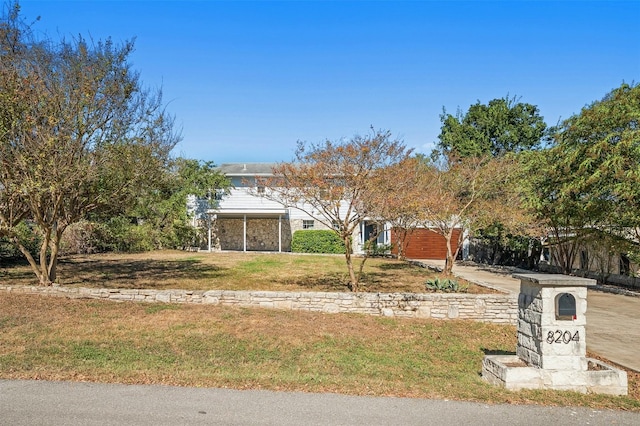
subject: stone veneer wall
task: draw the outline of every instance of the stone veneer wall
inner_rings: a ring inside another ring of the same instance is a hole
[[[578,371],[587,369],[585,330],[586,326],[587,292],[586,286],[578,287],[567,286],[551,287],[542,287],[523,280],[518,300],[519,312],[516,355],[528,364],[539,368]],[[570,294],[575,297],[576,309],[576,318],[567,320],[556,320],[556,307],[554,303],[557,297],[564,293]],[[547,341],[548,336],[555,336],[551,342]],[[570,340],[575,334],[576,340]],[[562,341],[564,336],[568,341]]]
[[[247,250],[256,251],[278,251],[279,247],[279,242],[278,237],[279,227],[277,218],[247,218]],[[243,229],[244,231],[243,219],[237,218],[218,218],[216,222],[216,235],[219,240],[221,250],[235,250],[239,251],[243,250]],[[282,251],[290,251],[291,247],[291,231],[289,220],[283,217],[281,226],[282,228]]]
[[[513,295],[505,294],[477,295],[461,293],[457,294],[424,293],[420,294],[406,293],[367,293],[305,292],[243,291],[211,290],[207,291],[104,289],[0,285],[0,291],[68,297],[127,301],[204,304],[283,309],[331,313],[357,313],[381,316],[411,318],[461,319],[495,323],[516,324],[518,316],[517,300]]]

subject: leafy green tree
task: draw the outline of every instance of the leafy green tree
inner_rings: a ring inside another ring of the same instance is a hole
[[[153,189],[147,191],[139,197],[133,209],[127,212],[128,216],[150,228],[156,237],[150,244],[155,248],[176,248],[199,245],[197,231],[186,209],[188,197],[192,196],[205,202],[209,208],[214,206],[216,195],[228,191],[231,182],[222,174],[216,170],[214,163],[182,158],[176,158],[171,164]]]
[[[130,41],[118,47],[110,41],[90,43],[81,38],[53,43],[30,40],[18,16],[19,9],[16,5],[0,26],[2,33],[10,36],[0,38],[0,85],[2,117],[0,147],[2,228],[4,233],[10,236],[29,262],[41,285],[48,285],[55,281],[58,256],[62,235],[68,226],[99,210],[112,211],[130,204],[142,188],[153,185],[166,166],[171,150],[180,137],[173,131],[173,119],[167,115],[160,93],[153,93],[143,88],[138,74],[130,69],[128,58],[134,47]],[[13,231],[18,219],[34,222],[43,238],[38,257],[33,257]]]
[[[623,84],[618,88],[614,89],[602,99],[582,109],[581,113],[566,120],[557,131],[555,150],[563,152],[565,168],[571,171],[573,177],[572,188],[574,193],[579,194],[585,209],[594,214],[599,213],[602,218],[601,222],[610,226],[637,230],[640,226],[640,85]]]
[[[546,139],[547,127],[537,107],[531,104],[518,102],[516,97],[506,97],[492,100],[487,104],[477,103],[470,106],[466,114],[459,110],[455,116],[444,112],[440,117],[442,123],[438,147],[432,156],[441,155],[448,159],[454,158],[461,159],[469,157],[501,157],[511,153],[516,154],[540,148]],[[522,245],[522,240],[529,240],[529,245],[534,246],[538,243],[532,237],[524,235],[520,236],[504,233],[505,227],[503,223],[487,223],[487,228],[478,232],[484,238],[475,240],[475,244],[481,244],[495,253],[509,247],[516,247]],[[527,250],[530,255],[527,263],[532,264],[536,252]],[[516,185],[515,180],[510,183]]]
[[[580,242],[595,232],[605,232],[612,236],[640,238],[640,85],[623,84],[601,99],[583,108],[581,112],[564,121],[556,130],[554,136],[554,146],[547,151],[530,154],[525,171],[529,188],[529,203],[541,220],[546,220],[552,230],[556,244],[556,261],[568,274],[571,270]]]
[[[455,116],[447,113],[444,109],[440,117],[441,121],[441,128],[438,147],[441,154],[459,157],[480,156],[500,156],[506,153],[534,149],[540,147],[547,127],[536,105],[525,103],[517,102],[515,98],[506,97],[492,100],[486,105],[479,102],[470,106],[468,111],[463,114],[459,109]]]
[[[520,157],[522,166],[520,180],[525,189],[525,204],[535,216],[537,220],[547,231],[551,243],[556,244],[556,249],[552,251],[553,263],[562,267],[564,273],[570,273],[573,263],[578,255],[581,242],[597,222],[598,213],[586,210],[583,201],[582,196],[573,189],[574,179],[570,165],[566,163],[565,153],[557,147],[551,149],[528,152]]]

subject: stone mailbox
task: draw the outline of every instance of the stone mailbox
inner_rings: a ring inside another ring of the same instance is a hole
[[[516,351],[517,356],[531,366],[547,369],[572,370],[587,370],[586,349],[586,331],[587,286],[595,285],[595,280],[570,276],[546,274],[513,275],[521,280],[521,287],[518,302],[519,315],[518,326],[518,343]]]
[[[596,280],[556,274],[520,274],[513,276],[522,280],[518,302],[518,322],[516,355],[487,355],[483,362],[482,376],[485,380],[514,390],[527,388],[534,389],[552,389],[615,394],[627,394],[627,380],[626,373],[594,359],[586,358],[587,288],[594,285]]]

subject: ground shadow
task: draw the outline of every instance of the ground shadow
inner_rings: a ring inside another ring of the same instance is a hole
[[[511,351],[497,350],[493,349],[481,348],[481,349],[485,355],[516,355],[516,351]]]
[[[385,270],[392,270],[411,269],[412,267],[413,266],[407,263],[385,263],[377,266],[378,269]]]
[[[349,280],[341,273],[334,273],[330,274],[326,274],[318,277],[303,277],[290,281],[291,284],[309,291],[318,291],[341,292],[349,291]]]
[[[141,280],[145,282],[145,288],[162,287],[165,283],[191,279],[200,281],[203,277],[214,278],[224,275],[226,269],[210,264],[202,264],[201,260],[191,259],[174,261],[170,260],[155,260],[149,259],[130,261],[115,260],[75,259],[73,260],[62,260],[61,267],[68,266],[74,273],[69,275],[65,274],[65,285],[72,285],[76,284],[108,288],[139,288]]]

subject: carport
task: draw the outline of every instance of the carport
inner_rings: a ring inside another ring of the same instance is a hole
[[[290,227],[288,219],[288,210],[283,208],[277,208],[263,209],[222,209],[209,211],[208,248],[212,252],[214,232],[221,250],[254,251],[273,251],[282,252],[284,243],[290,243]]]

